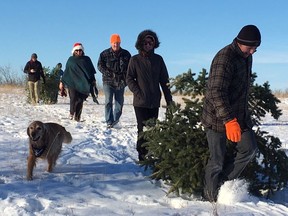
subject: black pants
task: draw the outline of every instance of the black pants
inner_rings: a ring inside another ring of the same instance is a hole
[[[217,198],[219,188],[224,180],[230,180],[238,178],[246,166],[253,158],[257,150],[257,145],[255,136],[253,130],[247,130],[241,133],[241,141],[235,144],[235,150],[236,154],[234,155],[233,160],[225,161],[226,156],[226,136],[225,132],[222,133],[207,129],[206,133],[208,142],[210,155],[205,171],[205,183],[204,192],[207,198],[215,201]]]
[[[83,104],[84,100],[89,96],[84,94],[83,94],[79,92],[74,89],[69,89],[70,105],[70,114],[73,116],[76,121],[80,121],[81,114],[82,112]]]
[[[142,145],[145,141],[141,134],[145,125],[145,121],[149,120],[150,119],[154,119],[156,122],[156,120],[158,117],[159,112],[159,108],[155,108],[149,109],[151,108],[134,107],[134,109],[136,116],[137,124],[138,136],[136,148],[139,154],[139,160],[143,160],[148,151],[147,151],[145,147],[142,146]]]

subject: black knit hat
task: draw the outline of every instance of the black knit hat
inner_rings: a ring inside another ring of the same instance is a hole
[[[37,60],[37,54],[36,53],[32,53],[31,58],[36,58]]]
[[[247,25],[243,27],[236,38],[237,42],[240,44],[248,46],[256,46],[258,47],[261,43],[261,35],[259,29],[254,25]]]

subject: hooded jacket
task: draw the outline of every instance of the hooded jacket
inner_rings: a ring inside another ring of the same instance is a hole
[[[236,38],[232,43],[219,51],[214,58],[211,65],[204,101],[202,117],[202,123],[204,127],[209,128],[218,132],[225,132],[225,123],[235,118],[236,118],[242,130],[253,127],[248,110],[248,102],[249,90],[251,82],[252,54],[247,58],[245,58],[237,43]]]
[[[129,62],[127,73],[126,81],[129,88],[133,93],[133,106],[147,108],[156,108],[160,107],[161,94],[160,87],[161,86],[167,105],[169,105],[172,100],[171,92],[168,86],[169,82],[169,77],[167,69],[163,59],[160,55],[153,53],[155,52],[145,53],[143,50],[144,38],[148,35],[152,35],[155,39],[155,44],[154,49],[159,46],[159,42],[157,36],[154,32],[147,30],[139,34],[135,47],[139,50],[139,54],[132,56]]]

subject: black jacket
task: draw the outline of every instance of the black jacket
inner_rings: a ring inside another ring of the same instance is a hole
[[[156,108],[160,107],[161,94],[160,87],[161,86],[167,104],[169,105],[172,100],[171,92],[168,86],[169,81],[169,77],[166,66],[163,59],[160,55],[154,53],[150,53],[150,55],[146,56],[139,54],[131,57],[128,67],[126,81],[129,88],[133,93],[133,106],[147,108]]]
[[[35,82],[40,80],[40,77],[42,77],[44,84],[45,82],[45,78],[41,62],[40,63],[37,59],[35,62],[31,60],[27,62],[24,69],[24,73],[27,73],[28,75],[28,81],[32,81]],[[33,69],[37,72],[34,73],[31,73],[30,70]]]
[[[120,48],[120,50],[116,53],[111,49],[113,48],[109,48],[100,53],[100,54],[97,66],[98,66],[98,70],[102,73],[102,79],[103,83],[114,87],[125,87],[126,85],[126,81],[125,83],[127,69],[129,61],[131,57],[131,55],[127,50]]]

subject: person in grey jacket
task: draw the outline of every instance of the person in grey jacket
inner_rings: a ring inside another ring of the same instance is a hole
[[[135,46],[139,53],[133,56],[132,56],[129,62],[127,73],[126,81],[129,88],[133,94],[133,104],[137,122],[138,136],[136,149],[137,149],[139,156],[139,161],[143,161],[147,152],[146,148],[141,145],[146,141],[141,136],[145,121],[158,118],[161,96],[160,86],[161,86],[167,105],[170,105],[172,101],[172,96],[169,87],[169,75],[163,58],[159,55],[154,53],[154,50],[159,47],[160,43],[156,34],[156,33],[150,30],[143,30],[138,36]]]
[[[209,75],[204,101],[202,117],[202,123],[205,128],[210,154],[206,168],[205,173],[203,197],[212,203],[217,200],[218,191],[221,185],[227,180],[237,179],[246,166],[253,158],[257,149],[257,143],[252,128],[252,124],[248,109],[248,104],[249,88],[251,83],[252,63],[252,56],[261,42],[261,35],[259,29],[253,25],[248,25],[243,27],[233,42],[222,49],[217,53],[212,62]],[[234,143],[236,154],[232,156],[233,161],[225,162],[226,150],[226,145],[227,139]]]

